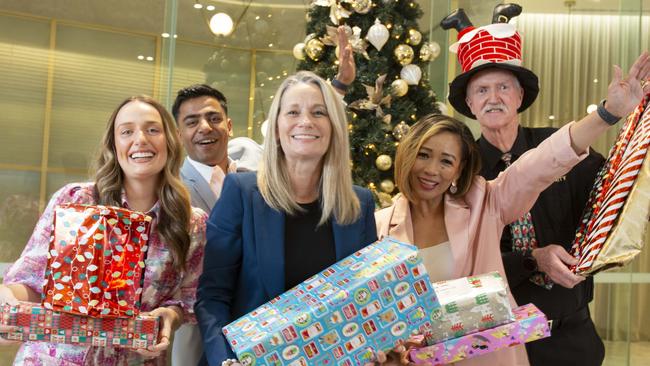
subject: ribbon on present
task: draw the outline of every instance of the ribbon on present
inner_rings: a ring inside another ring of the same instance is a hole
[[[122,208],[95,205],[73,204],[62,204],[55,208],[54,228],[49,247],[47,268],[45,273],[46,281],[42,294],[42,305],[47,309],[75,314],[112,318],[138,316],[143,282],[144,263],[152,218],[142,213]]]
[[[605,163],[598,173],[574,241],[572,245],[571,254],[579,260],[579,264],[571,268],[573,272],[583,275],[591,275],[610,268],[622,266],[632,260],[640,251],[643,246],[650,207],[650,162],[646,157],[650,141],[650,93],[628,118],[620,131]]]
[[[440,306],[432,312],[430,329],[425,330],[424,336],[427,344],[434,344],[449,339],[458,337],[513,321],[514,317],[507,294],[507,286],[498,272],[489,272],[489,273],[446,281],[431,283]]]

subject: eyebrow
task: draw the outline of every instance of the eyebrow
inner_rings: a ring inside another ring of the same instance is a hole
[[[137,124],[136,123],[132,121],[125,121],[127,122],[122,122],[116,123],[116,126],[133,125]],[[161,125],[164,124],[160,121],[152,120],[147,120],[149,121],[145,121],[144,124],[149,125],[153,124],[157,124]]]
[[[202,115],[206,115],[206,116],[210,115],[214,115],[223,116],[221,115],[223,114],[218,111],[209,111],[207,112],[202,114],[200,113],[196,113],[188,115],[183,118],[183,121],[185,121],[192,118],[197,118],[201,116]]]
[[[456,156],[450,153],[442,152],[441,155],[447,157],[448,157],[454,160],[458,160]],[[420,151],[424,150],[424,151],[429,153],[432,152],[432,149],[422,146],[420,149]]]

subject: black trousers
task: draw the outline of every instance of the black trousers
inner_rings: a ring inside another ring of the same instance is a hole
[[[552,330],[551,337],[525,344],[531,366],[599,366],[603,363],[605,352],[604,345],[597,333],[590,316],[577,322],[573,322],[566,324],[562,324],[559,328]]]

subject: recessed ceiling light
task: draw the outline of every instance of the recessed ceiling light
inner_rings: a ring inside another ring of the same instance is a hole
[[[200,9],[203,8],[203,5],[199,3],[196,3],[192,6],[196,9]]]
[[[550,120],[555,120],[555,116],[553,115],[551,115],[547,118]]]
[[[259,20],[260,18],[260,16],[259,15],[255,17],[255,20]]]
[[[148,61],[152,61],[155,59],[151,56],[147,56],[146,59]]]
[[[596,77],[593,81],[594,83],[598,83],[598,79]]]
[[[164,38],[169,38],[170,36],[170,34],[168,33],[163,33],[160,35]]]
[[[138,55],[137,58],[139,60],[143,60],[146,58],[142,55]]]
[[[268,47],[272,48],[273,47],[273,43],[269,43],[268,46]]]
[[[213,11],[215,10],[215,6],[213,5],[210,5],[206,6],[206,9],[209,11]]]

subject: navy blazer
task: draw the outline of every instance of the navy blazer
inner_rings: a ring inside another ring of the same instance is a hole
[[[205,250],[203,273],[199,280],[195,310],[203,340],[204,356],[200,364],[220,365],[223,360],[235,357],[222,332],[222,327],[286,291],[284,275],[284,241],[285,215],[267,205],[258,189],[255,172],[226,175],[221,195],[207,222],[207,242]],[[337,261],[372,243],[377,240],[374,213],[375,205],[371,194],[368,190],[355,186],[354,190],[360,200],[361,214],[357,221],[348,225],[341,225],[332,219],[332,226]]]

